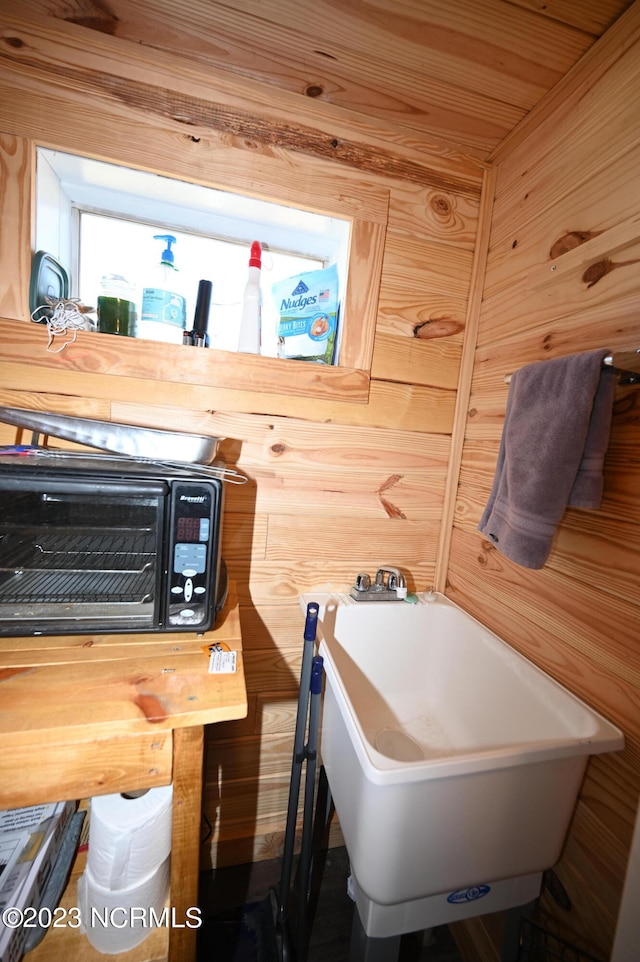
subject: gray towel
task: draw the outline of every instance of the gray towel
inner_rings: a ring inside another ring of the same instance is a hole
[[[478,527],[506,557],[527,568],[542,568],[548,556],[556,528],[567,506],[597,509],[601,504],[604,459],[609,439],[615,382],[613,368],[601,366],[608,350],[599,349],[525,366],[512,375],[495,477],[490,497]]]

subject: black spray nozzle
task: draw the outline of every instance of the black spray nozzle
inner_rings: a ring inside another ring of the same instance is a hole
[[[315,641],[316,637],[317,620],[319,611],[319,607],[318,603],[312,602],[307,605],[307,609],[304,633],[304,640],[309,641]]]

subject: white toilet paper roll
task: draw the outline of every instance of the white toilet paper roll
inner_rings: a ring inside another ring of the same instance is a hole
[[[172,811],[172,785],[152,789],[139,797],[127,798],[118,794],[92,797],[91,802],[87,866],[92,877],[108,890],[120,890],[136,884],[147,878],[169,855],[171,847]]]
[[[110,890],[99,884],[87,867],[78,880],[78,906],[80,910],[83,930],[92,946],[100,952],[106,954],[115,954],[130,950],[144,941],[156,926],[167,923],[163,918],[163,910],[169,893],[170,858],[167,858],[150,876],[133,886],[117,891]]]

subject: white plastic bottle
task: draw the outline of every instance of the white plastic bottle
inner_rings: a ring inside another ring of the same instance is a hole
[[[261,344],[261,316],[262,300],[260,283],[261,273],[261,243],[255,240],[251,245],[249,264],[249,272],[244,294],[238,347],[238,351],[249,353],[260,354]]]
[[[179,285],[178,274],[171,245],[176,243],[176,238],[171,235],[154,235],[154,239],[164,241],[167,247],[162,252],[159,265],[155,268],[152,283],[144,287],[142,293],[142,308],[136,336],[166,343],[183,344],[183,331],[186,327],[186,298],[178,289]]]

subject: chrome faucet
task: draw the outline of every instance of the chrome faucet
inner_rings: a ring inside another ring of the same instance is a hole
[[[405,579],[398,568],[385,566],[378,569],[373,584],[368,574],[362,572],[357,575],[355,583],[350,592],[350,596],[358,601],[395,601],[402,600],[402,593],[395,590],[405,588]]]
[[[394,567],[382,567],[378,569],[376,576],[375,584],[379,584],[384,586],[384,576],[387,575],[387,587],[394,590],[397,588],[401,588],[405,587],[404,577],[398,568]]]

